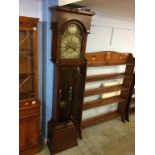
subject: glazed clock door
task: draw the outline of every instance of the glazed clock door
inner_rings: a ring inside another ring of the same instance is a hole
[[[67,121],[70,117],[70,109],[72,97],[72,78],[74,69],[70,69],[70,66],[69,68],[65,67],[62,67],[60,70],[60,83],[59,94],[58,98],[59,106],[59,120],[60,122],[65,121]]]
[[[82,42],[83,39],[80,27],[76,24],[72,23],[68,25],[65,29],[62,35],[61,40],[60,58],[61,59],[63,60],[68,59],[79,59],[81,58],[81,54]]]
[[[84,79],[81,73],[80,72],[80,68],[76,66],[77,67],[72,67],[67,66],[69,67],[61,67],[60,72],[60,86],[58,98],[59,100],[59,121],[66,121],[70,119],[71,118],[74,120],[76,120],[75,123],[78,119],[78,112],[80,100],[81,99],[80,95],[82,92],[80,91],[84,83]]]

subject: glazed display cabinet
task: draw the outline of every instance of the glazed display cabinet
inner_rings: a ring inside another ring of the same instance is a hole
[[[41,147],[40,120],[40,103],[38,99],[38,81],[37,52],[37,27],[38,19],[34,18],[20,16],[19,19],[19,151],[20,155],[32,155],[40,151]]]

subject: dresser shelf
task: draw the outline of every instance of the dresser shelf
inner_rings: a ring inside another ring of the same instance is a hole
[[[126,75],[123,73],[114,73],[112,74],[103,74],[99,75],[87,76],[86,78],[86,82],[90,82],[104,80],[118,79],[123,78],[131,78],[131,76],[130,75]]]
[[[83,108],[83,110],[86,110],[101,106],[106,105],[113,103],[123,102],[127,100],[126,99],[120,96],[113,96],[115,97],[104,98],[106,99],[101,99],[97,100],[84,103]]]
[[[82,121],[81,127],[84,128],[97,124],[102,122],[105,121],[112,119],[113,119],[119,116],[119,113],[116,111],[112,112],[110,112],[105,114],[101,114],[92,118],[89,118]]]
[[[104,93],[112,92],[115,91],[119,91],[120,89],[120,91],[124,90],[128,90],[129,88],[126,87],[121,84],[113,86],[102,87],[104,88],[89,89],[85,91],[84,95],[85,97],[99,94]]]

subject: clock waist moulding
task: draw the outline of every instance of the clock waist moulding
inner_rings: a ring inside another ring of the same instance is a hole
[[[50,8],[52,13],[51,21],[52,37],[52,61],[54,65],[54,85],[52,109],[52,117],[48,124],[48,146],[51,153],[52,154],[62,151],[73,146],[77,145],[77,138],[80,137],[81,139],[81,128],[80,128],[82,113],[82,108],[84,89],[85,85],[86,67],[85,52],[86,48],[87,36],[90,31],[91,18],[94,14],[93,12],[76,9],[72,9],[61,7],[53,7],[55,8]]]

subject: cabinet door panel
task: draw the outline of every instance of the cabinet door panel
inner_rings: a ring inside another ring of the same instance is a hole
[[[37,118],[31,118],[27,119],[20,121],[19,132],[19,141],[20,151],[23,151],[27,149],[35,146],[38,145],[39,140],[40,136],[39,138],[40,134],[39,135],[40,126],[39,119]]]
[[[33,146],[38,145],[40,133],[39,135],[39,128],[40,130],[39,123],[40,125],[39,120],[40,119],[35,118],[28,121],[30,122],[27,124],[28,130],[28,137],[30,137],[28,140],[28,142],[29,146]]]
[[[28,147],[27,142],[27,135],[26,137],[27,133],[27,122],[26,121],[22,121],[21,123],[20,121],[19,128],[19,147],[20,151],[23,151]]]

